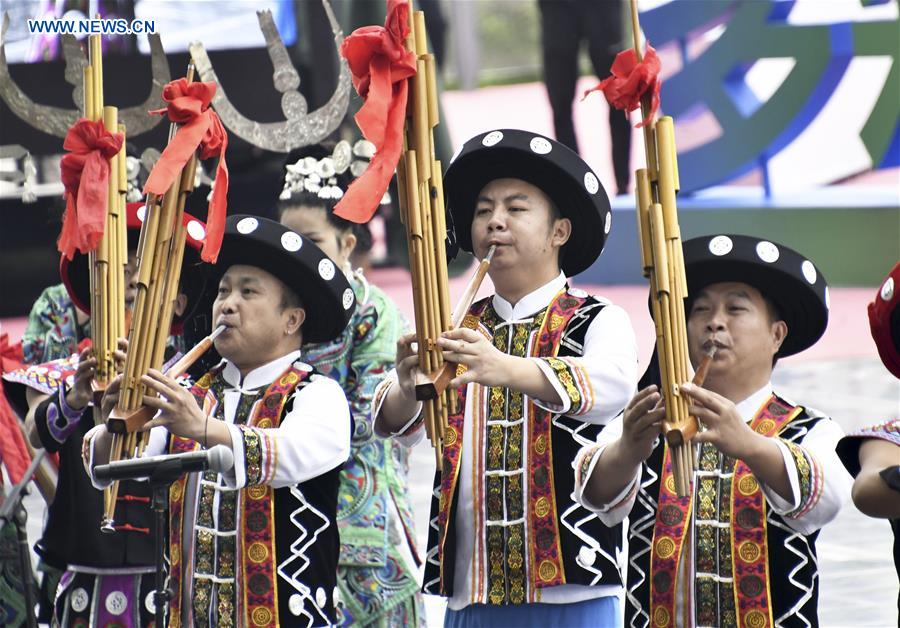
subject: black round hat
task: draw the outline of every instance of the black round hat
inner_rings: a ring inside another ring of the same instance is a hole
[[[220,254],[211,271],[208,294],[213,300],[220,279],[231,266],[240,264],[258,267],[272,274],[296,292],[302,301],[307,314],[302,329],[304,343],[331,341],[344,330],[355,308],[355,295],[343,272],[314,243],[279,223],[265,218],[246,215],[234,215],[227,218]]]
[[[611,212],[609,199],[597,176],[581,157],[563,144],[536,133],[514,129],[503,129],[481,134],[468,140],[451,162],[444,177],[444,188],[448,209],[452,216],[459,248],[472,252],[471,227],[478,194],[490,181],[501,178],[521,179],[541,189],[555,204],[563,216],[572,221],[571,236],[561,251],[561,268],[567,276],[573,276],[587,269],[600,256],[611,227]]]
[[[694,296],[707,286],[715,283],[736,281],[749,284],[774,303],[788,328],[788,333],[776,357],[784,357],[798,353],[813,345],[823,334],[828,323],[829,299],[827,281],[813,262],[786,246],[751,236],[724,234],[698,237],[683,242],[683,249],[688,292],[685,312],[690,312]]]

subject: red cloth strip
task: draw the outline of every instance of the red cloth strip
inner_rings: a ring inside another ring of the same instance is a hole
[[[11,483],[16,484],[20,482],[31,461],[31,457],[25,443],[16,415],[7,400],[1,383],[0,386],[0,434],[4,434],[0,441],[0,460],[6,467]],[[5,372],[10,372],[23,367],[22,362],[23,358],[21,341],[11,346],[7,333],[1,333],[0,338],[0,377]]]
[[[96,249],[104,232],[108,199],[109,160],[120,151],[124,140],[123,133],[109,133],[100,121],[95,122],[82,117],[68,130],[63,146],[69,153],[63,156],[60,165],[62,182],[65,188],[66,206],[63,225],[57,245],[59,251],[71,260],[77,250],[85,254]]]
[[[586,91],[584,97],[595,91],[602,91],[612,107],[629,112],[639,108],[641,98],[649,93],[650,99],[650,108],[646,117],[635,127],[639,128],[651,123],[659,107],[661,82],[659,78],[661,67],[659,58],[654,48],[648,42],[643,60],[639,62],[635,50],[630,48],[619,53],[611,67],[611,76],[601,81],[593,88]]]
[[[206,225],[206,235],[200,257],[206,262],[215,263],[221,247],[227,210],[227,195],[229,176],[226,160],[228,137],[218,115],[209,107],[217,88],[214,82],[188,82],[184,77],[166,85],[163,91],[163,99],[168,103],[167,108],[149,112],[158,115],[167,114],[170,121],[180,125],[174,137],[167,146],[151,172],[143,189],[144,194],[164,195],[180,175],[181,171],[194,153],[199,149],[199,159],[208,159],[215,156],[219,157],[212,196],[209,202]]]
[[[375,145],[376,152],[365,172],[351,184],[335,209],[335,214],[351,222],[364,223],[371,219],[387,189],[401,155],[408,91],[408,79],[416,74],[416,55],[404,47],[409,31],[409,0],[388,0],[385,25],[359,28],[346,38],[341,47],[341,54],[348,62],[355,88],[365,101],[355,118],[363,136]]]

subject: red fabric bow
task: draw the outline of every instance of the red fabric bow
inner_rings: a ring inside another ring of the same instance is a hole
[[[644,59],[639,62],[635,50],[631,48],[620,52],[616,57],[611,67],[611,76],[601,81],[593,88],[585,92],[584,98],[594,91],[602,91],[610,105],[627,113],[640,107],[640,100],[645,94],[650,94],[650,106],[647,116],[635,127],[639,128],[651,123],[659,107],[661,83],[659,77],[661,66],[659,58],[654,48],[647,43]]]
[[[351,184],[335,209],[335,214],[352,222],[363,223],[371,219],[389,185],[401,153],[408,92],[408,78],[416,74],[416,55],[405,48],[405,41],[409,33],[409,0],[389,0],[385,26],[370,26],[359,28],[346,38],[341,47],[341,55],[347,59],[355,88],[365,101],[355,118],[363,136],[375,145],[376,152],[365,172]]]
[[[63,146],[69,153],[63,156],[60,166],[67,204],[57,249],[71,260],[77,250],[83,253],[95,250],[104,232],[108,198],[109,160],[120,151],[124,140],[123,133],[109,133],[100,121],[95,122],[82,117],[68,130]]]
[[[0,383],[0,458],[7,469],[11,482],[15,484],[20,482],[31,461],[31,457],[23,437],[18,420],[12,408],[8,402]],[[0,375],[22,368],[23,355],[21,342],[10,345],[7,333],[1,333],[0,338]]]
[[[167,114],[170,121],[181,125],[150,173],[143,190],[145,194],[164,195],[176,180],[184,166],[199,147],[201,160],[219,156],[214,186],[207,213],[206,232],[201,257],[206,262],[215,263],[220,251],[226,217],[229,176],[226,162],[227,134],[217,114],[209,107],[216,90],[215,82],[188,82],[184,77],[166,84],[163,91],[163,98],[168,104],[167,108],[149,112],[158,115]]]

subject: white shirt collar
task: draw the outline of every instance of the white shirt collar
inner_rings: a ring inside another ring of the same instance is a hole
[[[506,321],[519,320],[527,318],[548,306],[555,295],[561,291],[566,285],[566,275],[561,271],[557,277],[523,297],[514,305],[495,293],[493,300],[493,306],[498,315]]]
[[[764,386],[736,405],[737,411],[746,423],[752,420],[761,406],[774,391],[771,381],[768,381]]]
[[[301,354],[301,350],[295,350],[249,372],[246,377],[242,380],[239,369],[231,362],[227,360],[223,373],[223,377],[228,384],[243,391],[252,391],[270,384],[277,377],[285,371],[289,365],[298,360]]]

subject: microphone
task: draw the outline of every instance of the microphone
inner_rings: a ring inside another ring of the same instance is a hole
[[[208,450],[168,455],[163,455],[112,462],[108,464],[95,466],[94,475],[96,479],[106,481],[126,480],[144,478],[154,479],[163,475],[173,480],[185,473],[211,470],[221,473],[229,471],[234,466],[234,457],[231,449],[223,445],[217,445]]]

